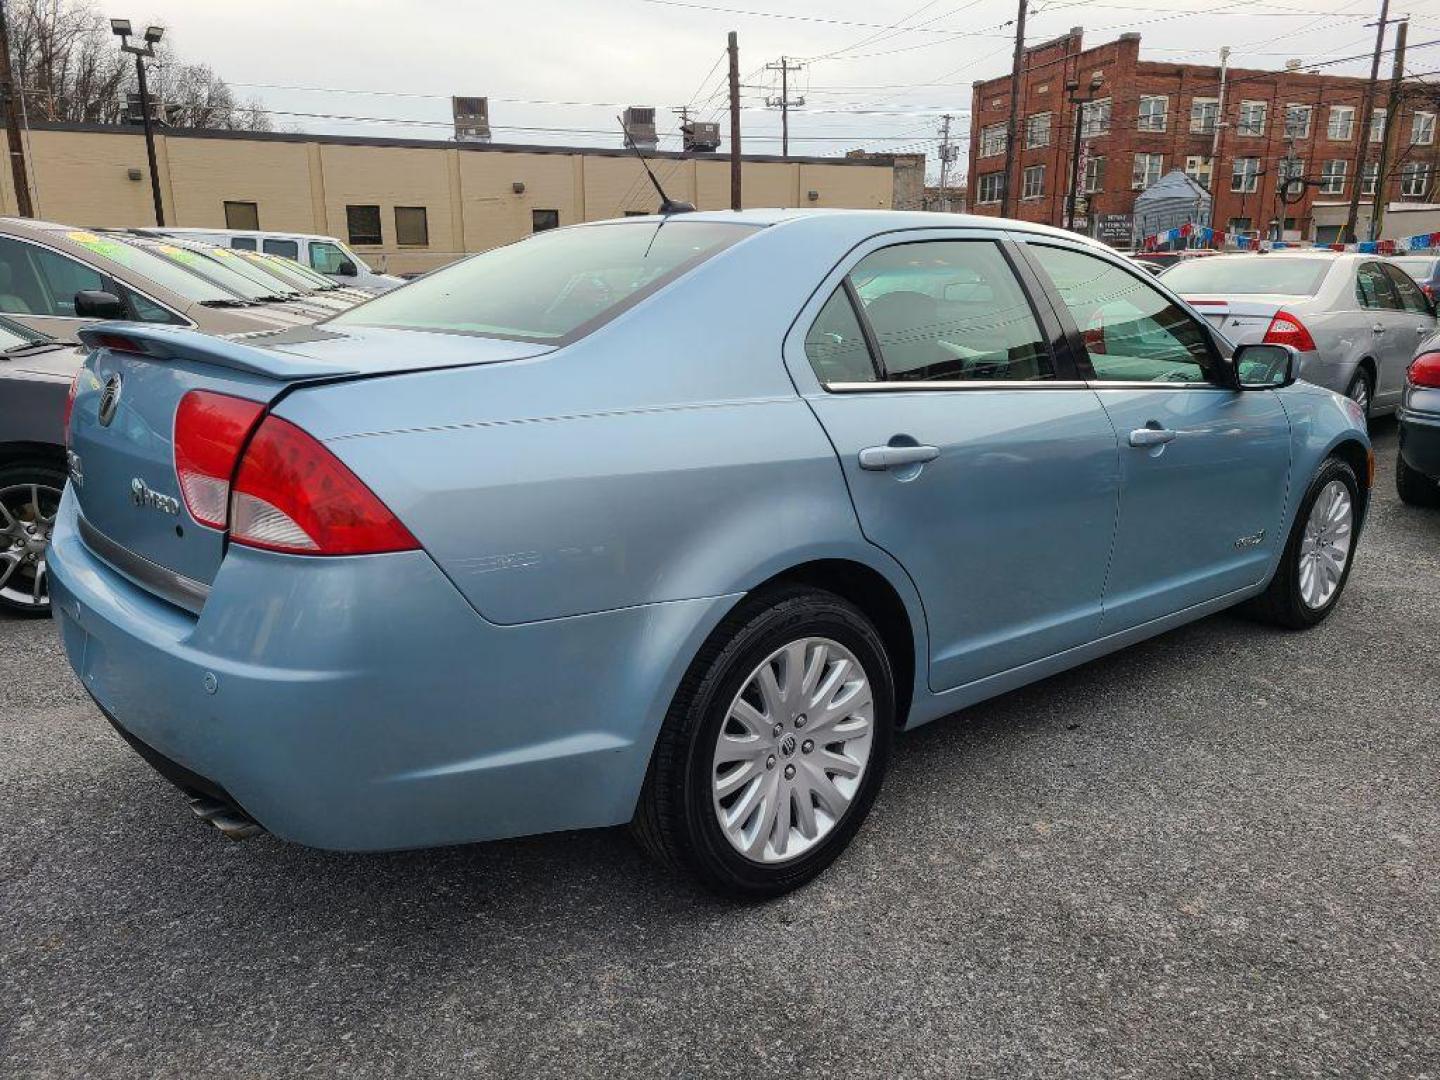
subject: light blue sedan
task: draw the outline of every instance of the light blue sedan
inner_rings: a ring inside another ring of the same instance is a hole
[[[1320,623],[1342,595],[1368,502],[1374,464],[1359,408],[1335,393],[1294,381],[1294,350],[1279,344],[1233,347],[1162,285],[1107,249],[1057,230],[991,219],[904,213],[754,211],[606,221],[546,233],[439,271],[316,326],[230,341],[161,326],[108,323],[83,332],[93,350],[71,396],[70,474],[49,553],[55,611],[73,669],[133,748],[187,792],[198,814],[234,837],[260,831],[327,849],[398,849],[627,823],[650,851],[729,894],[768,896],[804,883],[832,861],[858,830],[881,784],[894,734],[1237,603],[1292,629]]]

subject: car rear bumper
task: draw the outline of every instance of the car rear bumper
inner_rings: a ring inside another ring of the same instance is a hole
[[[1402,406],[1398,413],[1399,426],[1398,430],[1399,452],[1411,468],[1429,477],[1440,479],[1440,411],[1433,412],[1418,410],[1408,406]],[[1440,391],[1432,391],[1435,397],[1440,405]]]
[[[186,790],[220,791],[273,834],[308,845],[349,851],[419,847],[622,823],[632,815],[658,725],[689,658],[734,600],[711,597],[501,628],[480,618],[423,551],[325,560],[232,548],[198,617],[149,594],[96,557],[80,539],[74,493],[66,490],[50,551],[53,606],[70,663],[95,701],[126,735],[205,784],[176,779]]]

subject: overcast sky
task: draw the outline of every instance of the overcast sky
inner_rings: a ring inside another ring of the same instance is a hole
[[[1006,72],[1013,46],[1015,0],[514,0],[504,3],[444,0],[151,0],[104,13],[161,22],[185,60],[207,62],[244,97],[260,97],[278,128],[329,133],[446,138],[451,94],[489,96],[495,142],[619,145],[615,114],[626,104],[658,106],[663,148],[678,148],[676,107],[689,104],[702,119],[725,120],[724,53],[727,30],[739,31],[746,152],[779,152],[780,116],[763,105],[775,76],[763,69],[784,55],[806,63],[791,94],[807,100],[791,117],[791,153],[834,155],[853,148],[936,152],[942,112],[954,113],[953,134],[961,141],[969,130],[970,82]],[[1129,29],[1142,32],[1142,57],[1215,64],[1219,46],[1231,45],[1233,66],[1280,68],[1289,57],[1315,64],[1366,52],[1372,47],[1377,0],[1049,0],[1034,0],[1026,40],[1033,44],[1083,25],[1088,45],[1110,40]],[[1440,29],[1440,0],[1420,0],[1397,10],[1412,15],[1409,71],[1426,74],[1440,69]],[[1368,74],[1368,59],[1327,66],[1334,73]]]

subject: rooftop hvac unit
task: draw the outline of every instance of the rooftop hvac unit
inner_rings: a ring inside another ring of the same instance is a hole
[[[1301,70],[1305,65],[1304,60],[1299,58],[1294,58],[1285,60],[1284,69],[1288,72],[1293,72]]]
[[[658,141],[655,120],[655,109],[651,107],[635,107],[631,106],[624,111],[623,121],[631,143],[641,149],[654,151],[657,147]]]
[[[132,92],[127,94],[127,99],[123,123],[143,126],[145,120],[139,93]],[[152,95],[148,100],[151,123],[164,123],[161,103]]]
[[[456,142],[491,142],[491,135],[488,114],[488,99],[484,97],[466,97],[454,96],[452,100],[452,109]]]
[[[708,153],[716,151],[720,144],[720,127],[718,123],[710,122],[689,121],[681,125],[683,148],[686,152],[697,152]]]

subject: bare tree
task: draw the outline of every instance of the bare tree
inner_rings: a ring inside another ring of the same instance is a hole
[[[12,7],[11,37],[14,67],[30,118],[56,122],[114,124],[125,122],[127,95],[137,90],[132,58],[121,52],[103,14],[84,0],[20,0]],[[151,92],[164,107],[159,117],[173,126],[243,130],[271,130],[270,119],[257,100],[239,104],[230,88],[208,65],[183,63],[168,44],[162,45],[152,63]]]

